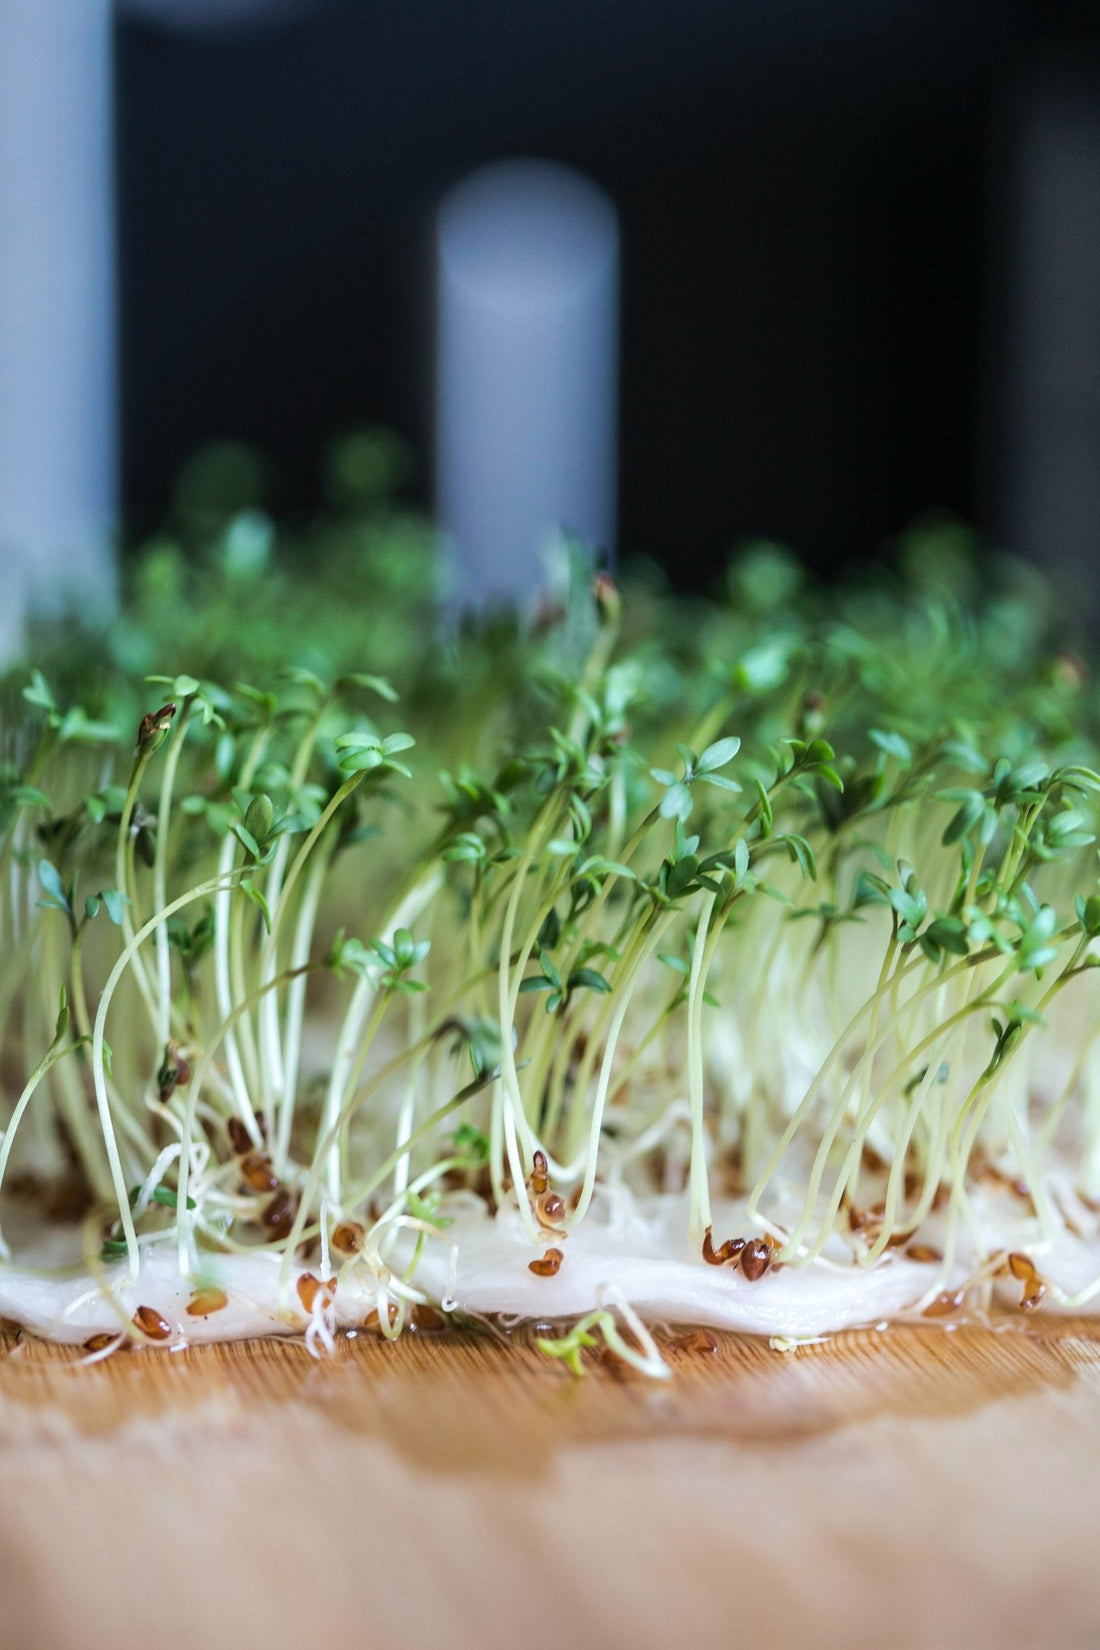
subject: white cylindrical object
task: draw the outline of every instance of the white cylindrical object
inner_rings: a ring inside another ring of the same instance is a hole
[[[111,544],[116,504],[113,247],[111,163],[111,0],[3,0],[0,4],[0,556],[23,562],[29,602],[38,610],[107,605],[114,590]]]
[[[603,191],[566,167],[545,161],[513,160],[484,168],[455,188],[440,208],[437,224],[438,284],[435,473],[437,513],[458,558],[460,600],[525,602],[542,583],[541,553],[561,528],[607,554],[613,550],[616,507],[618,275],[618,240],[615,210]]]
[[[13,555],[6,555],[0,549],[0,673],[19,662],[23,654],[26,638],[26,570],[22,560]]]

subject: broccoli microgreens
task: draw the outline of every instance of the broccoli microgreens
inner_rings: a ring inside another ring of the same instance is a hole
[[[422,657],[381,650],[399,680],[311,663],[224,685],[185,672],[147,676],[118,660],[82,708],[34,669],[0,771],[0,1043],[9,1109],[0,1156],[46,1181],[75,1162],[98,1211],[100,1258],[139,1275],[146,1246],[174,1248],[183,1277],[201,1276],[203,1252],[278,1254],[285,1299],[295,1261],[363,1231],[340,1264],[372,1279],[382,1333],[397,1333],[424,1294],[416,1280],[429,1247],[455,1241],[456,1212],[479,1200],[515,1220],[530,1246],[567,1240],[609,1182],[640,1195],[666,1187],[673,1136],[685,1140],[684,1254],[710,1242],[714,1186],[731,1165],[783,1263],[807,1266],[840,1239],[863,1268],[940,1211],[945,1274],[973,1216],[984,1164],[1024,1183],[1044,1242],[1063,1221],[1049,1171],[1068,1140],[1079,1195],[1100,1197],[1100,1027],[1088,981],[1100,936],[1095,707],[1082,666],[1053,657],[1025,596],[1008,589],[966,609],[955,587],[816,592],[767,546],[736,564],[728,602],[684,605],[650,590],[573,592],[560,628],[482,631]],[[621,1358],[653,1374],[657,1353],[602,1305],[542,1348],[574,1369],[598,1335]],[[237,557],[233,590],[253,574]],[[1055,1027],[1070,1057],[1052,1060]]]

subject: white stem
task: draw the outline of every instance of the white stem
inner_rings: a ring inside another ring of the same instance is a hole
[[[189,704],[185,704],[165,758],[158,810],[154,868],[154,907],[161,908],[166,904],[168,824],[177,767],[182,750],[189,712]],[[158,1049],[163,1050],[169,1039],[171,1026],[171,957],[168,930],[166,924],[160,924],[155,933],[158,1014],[156,1029]]]
[[[594,1188],[603,1118],[617,1043],[630,1002],[634,983],[640,971],[655,949],[670,921],[666,917],[656,923],[651,933],[640,950],[628,977],[623,984],[621,995],[609,1027],[589,1128],[587,1164],[579,1202],[569,1225],[576,1226],[583,1220],[591,1201]]]
[[[215,902],[214,943],[215,989],[218,1016],[224,1021],[230,1017],[233,1003],[230,972],[229,938],[233,884],[226,881]],[[225,1037],[225,1058],[239,1116],[248,1129],[254,1144],[261,1145],[261,1136],[245,1078],[235,1030],[231,1030]],[[227,878],[232,872],[236,838],[228,834],[222,844],[218,867],[218,878]]]
[[[354,1080],[363,1032],[377,995],[376,980],[370,976],[364,976],[358,982],[350,1000],[338,1038],[322,1113],[320,1132],[322,1138],[332,1129],[350,1096],[349,1089]],[[389,919],[380,935],[384,943],[391,943],[396,929],[411,927],[434,896],[442,883],[442,870],[435,868],[408,893]],[[339,1143],[334,1136],[329,1153],[326,1174],[330,1196],[339,1205]]]
[[[285,1056],[282,1060],[282,1082],[275,1155],[276,1172],[284,1174],[289,1158],[289,1146],[298,1083],[307,981],[304,974],[292,979],[287,995],[285,1030]],[[303,968],[309,958],[318,906],[330,855],[324,854],[318,858],[309,876],[297,922],[290,961],[291,970]],[[268,1017],[261,1015],[261,1047],[266,1057],[272,1032]],[[271,990],[265,998],[264,1009],[275,1000],[277,993]],[[277,1016],[274,1037],[278,1041]]]
[[[705,982],[704,973],[708,933],[717,895],[712,892],[705,899],[694,942],[688,997],[688,1086],[692,1134],[690,1170],[691,1236],[700,1238],[711,1223],[704,1112],[704,1075],[702,1041],[702,1011]]]
[[[153,915],[124,947],[109,975],[101,996],[93,1029],[91,1059],[96,1101],[124,1237],[127,1245],[131,1278],[136,1280],[139,1270],[139,1254],[136,1233],[108,1097],[104,1060],[105,1024],[112,998],[125,971],[134,961],[139,948],[161,923],[197,900],[218,892],[222,886],[220,878],[214,878],[185,893]],[[184,1194],[182,1166],[187,1162],[185,1154],[181,1162],[181,1198]]]

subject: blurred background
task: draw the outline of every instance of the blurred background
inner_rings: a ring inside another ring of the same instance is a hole
[[[737,541],[760,534],[783,540],[827,574],[876,556],[918,511],[955,511],[990,539],[1046,564],[1082,606],[1096,610],[1095,550],[1100,540],[1100,41],[1095,0],[773,0],[769,6],[705,0],[627,6],[620,0],[384,4],[373,0],[5,0],[0,12],[0,539],[9,591],[19,573],[41,605],[45,563],[56,587],[109,603],[114,579],[94,536],[115,531],[125,551],[165,520],[182,466],[208,441],[245,442],[264,453],[263,502],[290,519],[318,507],[325,445],[343,429],[381,424],[406,442],[405,493],[485,551],[477,576],[487,590],[523,588],[528,547],[515,544],[516,577],[492,573],[541,508],[611,552],[652,556],[680,587],[705,587]],[[515,172],[474,201],[463,179],[515,156],[566,166]],[[510,460],[497,455],[530,412]],[[474,502],[453,493],[470,476]]]

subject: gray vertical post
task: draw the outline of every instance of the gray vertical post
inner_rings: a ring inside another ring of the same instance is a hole
[[[10,563],[4,585],[24,583],[30,606],[46,610],[73,605],[103,607],[113,593],[111,541],[116,506],[113,248],[111,165],[111,0],[3,0],[0,4],[0,556]]]
[[[541,555],[561,528],[610,553],[615,535],[617,437],[618,236],[614,208],[604,193],[577,173],[554,163],[515,159],[482,169],[455,188],[443,202],[437,221],[436,505],[441,525],[458,558],[460,599],[487,603],[529,600],[542,581]]]
[[[1003,333],[994,376],[999,440],[996,467],[999,525],[1012,548],[1027,553],[1049,571],[1082,618],[1100,616],[1100,76],[1094,68],[1049,64],[1037,70],[1021,91],[1010,114],[1007,151],[1006,221],[997,269],[1002,288]]]

